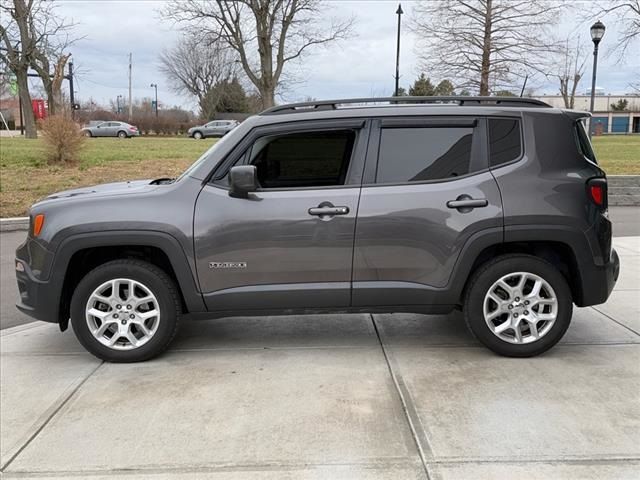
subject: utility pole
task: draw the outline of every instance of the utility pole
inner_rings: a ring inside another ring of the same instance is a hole
[[[133,110],[132,107],[132,53],[130,53],[129,56],[129,103],[128,120],[131,121],[132,117]]]
[[[395,12],[398,16],[397,37],[396,65],[395,84],[395,92],[394,96],[398,96],[399,92],[399,70],[400,48],[400,38],[401,20],[401,16],[404,12],[403,11],[400,3],[399,3],[397,11]]]
[[[73,119],[76,106],[75,105],[74,87],[73,70],[73,62],[69,62],[68,69],[69,92],[69,96],[71,105],[71,116]]]
[[[155,89],[155,101],[154,106],[156,119],[158,116],[158,95],[157,91],[158,85],[154,83],[152,83],[151,85],[150,83],[150,87]]]

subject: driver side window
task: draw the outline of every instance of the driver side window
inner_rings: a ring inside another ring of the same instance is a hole
[[[333,130],[329,131],[313,131],[261,137],[257,139],[236,165],[255,165],[260,189],[275,189],[336,186],[344,185],[352,155],[356,134],[355,130]],[[228,185],[228,173],[222,180],[223,184]]]

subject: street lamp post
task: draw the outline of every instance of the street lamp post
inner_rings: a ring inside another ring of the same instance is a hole
[[[593,115],[595,106],[595,98],[596,80],[597,70],[598,50],[599,44],[605,33],[605,25],[599,20],[591,26],[590,31],[592,40],[594,44],[593,61],[592,86],[591,90],[590,111]],[[592,122],[593,116],[590,120],[589,131],[589,138],[591,138],[593,127]]]
[[[400,47],[400,36],[401,20],[401,16],[404,12],[403,11],[400,2],[398,8],[395,13],[398,15],[397,34],[397,42],[396,63],[395,86],[395,96],[399,96],[399,69]]]
[[[120,100],[124,97],[121,95],[117,95],[117,113],[119,114],[121,113],[121,109]]]
[[[155,89],[155,114],[157,118],[158,116],[158,96],[157,91],[158,85],[154,83],[153,83],[149,86]]]

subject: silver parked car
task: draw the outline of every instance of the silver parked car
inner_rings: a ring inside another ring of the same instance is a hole
[[[128,138],[141,135],[138,128],[125,122],[115,121],[107,121],[84,127],[82,131],[86,137],[109,137]]]
[[[215,120],[203,125],[190,128],[187,133],[190,138],[200,139],[208,137],[222,137],[239,125],[238,120]]]

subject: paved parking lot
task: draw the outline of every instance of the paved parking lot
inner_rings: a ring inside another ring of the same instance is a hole
[[[468,334],[461,316],[361,315],[225,319],[185,324],[171,351],[145,364],[119,365],[102,363],[84,352],[70,331],[60,335],[55,325],[32,323],[3,330],[0,342],[1,403],[0,450],[3,478],[96,478],[331,479],[423,479],[638,478],[640,460],[640,236],[614,240],[622,259],[622,275],[610,302],[602,306],[575,310],[574,321],[562,343],[539,359],[501,359],[476,343]]]

